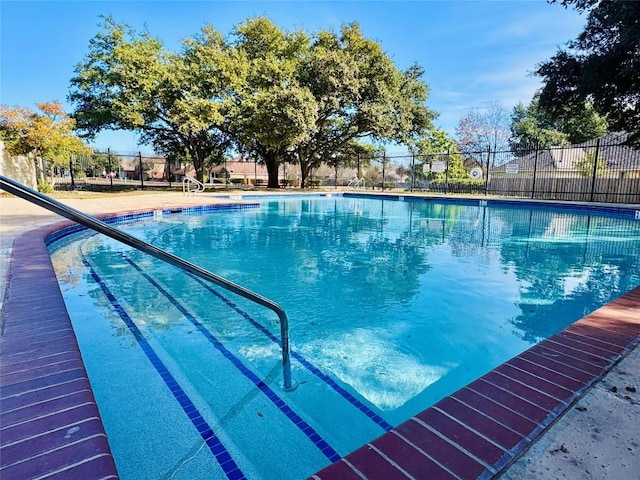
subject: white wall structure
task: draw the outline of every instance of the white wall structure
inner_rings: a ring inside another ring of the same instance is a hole
[[[34,189],[37,189],[36,167],[33,155],[27,155],[11,156],[6,152],[4,142],[0,141],[0,174],[10,178],[27,186]]]

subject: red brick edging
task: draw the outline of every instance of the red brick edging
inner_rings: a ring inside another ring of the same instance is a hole
[[[1,365],[0,370],[0,478],[9,479],[41,478],[116,479],[118,476],[104,429],[71,324],[44,240],[58,226],[41,228],[22,235],[14,243],[7,290],[3,310],[2,334],[0,338]]]

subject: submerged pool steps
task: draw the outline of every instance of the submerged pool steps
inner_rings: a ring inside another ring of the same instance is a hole
[[[106,285],[89,263],[85,257],[82,262],[88,269],[91,276],[100,287],[102,291],[136,340],[148,359],[191,421],[229,480],[238,480],[246,478],[226,449],[192,401],[148,342],[133,320],[126,312]]]
[[[392,425],[339,384],[332,378],[324,373],[309,361],[301,354],[292,348],[290,354],[296,360],[313,374],[334,390],[372,421],[386,431],[390,431],[393,427]],[[204,288],[219,298],[226,304],[249,322],[257,329],[263,333],[273,342],[279,345],[279,341],[277,337],[270,332],[246,312],[239,308],[236,304],[204,282],[194,276],[194,280]]]
[[[300,408],[301,402],[304,403],[305,392],[311,392],[318,388],[326,389],[330,388],[334,391],[334,395],[338,394],[333,402],[344,403],[337,411],[345,411],[345,400],[349,402],[348,393],[344,388],[340,386],[337,391],[332,384],[325,380],[329,377],[322,378],[323,374],[301,356],[293,357],[296,361],[302,360],[300,367],[304,363],[304,369],[298,367],[296,371],[296,376],[301,375],[299,379],[305,382],[315,382],[318,383],[318,378],[320,378],[324,387],[311,387],[306,383],[301,390],[291,393],[286,393],[280,392],[279,395],[248,367],[243,361],[220,344],[213,333],[198,320],[194,314],[190,313],[184,305],[176,299],[159,283],[143,270],[143,268],[130,258],[123,257],[122,260],[136,271],[138,275],[143,278],[147,286],[137,284],[136,288],[128,287],[129,295],[134,291],[146,291],[148,297],[152,298],[154,303],[159,303],[159,296],[149,294],[149,287],[152,286],[154,291],[160,292],[165,299],[169,302],[171,309],[181,313],[182,321],[187,320],[196,330],[210,345],[213,344],[218,350],[220,354],[230,362],[235,370],[242,373],[246,380],[250,380],[254,388],[258,388],[280,412],[280,415],[284,414],[289,420],[290,425],[294,426],[316,445],[316,449],[325,456],[324,460],[318,459],[317,455],[309,453],[305,454],[307,466],[305,466],[304,475],[310,474],[314,471],[339,459],[340,457],[359,445],[367,438],[362,438],[350,439],[349,444],[339,449],[339,453],[334,450],[323,438],[327,435],[331,433],[320,430],[316,432],[314,428],[297,415],[294,410]],[[373,438],[384,432],[387,429],[380,425],[380,420],[377,421],[371,418],[373,412],[366,406],[359,407],[356,402],[355,409],[352,404],[348,407],[353,412],[347,415],[343,414],[341,418],[333,419],[333,422],[340,421],[353,423],[355,419],[359,417],[361,422],[370,423],[368,438]],[[158,355],[172,355],[171,347],[166,346],[166,338],[160,338],[165,335],[161,332],[160,337],[153,336],[147,343],[155,345],[159,342],[163,345],[158,349]],[[180,366],[181,371],[180,374],[175,374],[176,378],[184,379],[186,370],[201,369],[207,369],[209,365],[204,365],[192,359],[185,365]],[[100,268],[102,270],[103,282],[111,277],[111,273],[121,268],[121,264],[115,265],[112,264],[108,265],[101,265]],[[265,410],[264,405],[254,407],[254,411],[259,412],[263,417],[256,416],[260,423],[266,423],[265,417],[272,418],[276,413],[272,411]],[[128,293],[122,290],[122,286],[116,283],[110,287],[118,290],[116,297],[120,299],[118,305],[126,305]],[[297,435],[293,435],[289,433],[281,436],[287,439],[298,450],[300,443],[296,441]],[[215,431],[219,420],[225,418],[226,414],[223,410],[222,412],[216,414],[216,418],[210,423]],[[243,447],[237,441],[243,442],[237,439],[232,442],[238,447],[231,450],[246,451],[251,449],[255,449],[255,445]],[[217,400],[214,395],[210,400],[205,400],[210,404],[205,406],[205,410],[211,409],[215,412]],[[327,411],[332,411],[335,409],[323,409],[324,405],[320,405],[320,414],[311,415],[310,423],[314,418],[320,421],[319,417]],[[236,385],[243,382],[237,379],[237,373],[235,373],[235,380],[231,380],[227,383]],[[229,308],[229,300],[224,297],[220,299],[222,304]],[[168,309],[158,304],[155,308],[156,311],[164,311]],[[220,379],[218,388],[229,388],[222,385],[227,384]],[[243,425],[240,424],[229,430],[243,429]],[[242,311],[236,305],[234,311],[240,315]],[[249,437],[260,436],[259,429]],[[175,315],[171,314],[172,321],[178,321]],[[312,374],[301,372],[316,370]],[[270,342],[273,342],[273,338],[278,339],[271,334]],[[230,374],[224,374],[216,377],[226,376]],[[166,363],[174,364],[175,360]],[[244,425],[245,431],[249,425]],[[345,439],[339,439],[340,444]],[[278,428],[283,428],[281,423]],[[195,338],[191,334],[190,339]],[[224,424],[221,428],[228,426]],[[255,325],[250,328],[257,328]],[[279,387],[275,387],[277,392]],[[220,363],[215,364],[219,367]],[[195,398],[192,402],[196,403]],[[246,404],[243,408],[247,409]],[[201,345],[201,348],[207,349]],[[259,426],[250,428],[258,428]],[[298,470],[298,474],[302,473]]]
[[[228,360],[246,377],[276,406],[318,447],[327,458],[333,462],[340,458],[337,452],[305,421],[285,404],[281,396],[277,393],[242,362],[240,358],[223,345],[218,338],[214,335],[172,295],[141,268],[130,258],[123,256],[124,260],[130,265],[175,306],[186,319],[195,326],[198,331]]]
[[[272,445],[288,437],[300,445],[304,444],[302,431],[297,434],[281,422],[276,428],[266,432],[260,430],[265,421],[260,417],[245,415],[239,417],[238,400],[231,394],[238,394],[244,411],[261,412],[265,418],[274,418],[277,414],[275,405],[270,407],[260,400],[262,396],[249,393],[256,388],[242,375],[201,336],[188,334],[193,329],[170,302],[160,303],[160,297],[153,297],[155,311],[168,313],[177,328],[167,334],[149,319],[138,314],[134,322],[139,323],[146,343],[180,386],[217,435],[223,438],[225,450],[223,460],[233,455],[242,471],[255,471],[254,461],[243,456],[243,451],[257,451],[259,455],[258,463],[268,471],[277,472],[281,466],[278,459],[271,454]],[[130,415],[126,408],[115,403],[111,411],[104,414],[104,422],[109,436],[114,438],[114,445],[126,445],[129,436],[138,432],[126,432],[126,426],[117,426],[121,416]],[[101,280],[118,299],[117,306],[125,310],[136,311],[128,302],[133,291],[149,290],[146,285],[139,285],[130,274],[131,282],[128,292],[112,279],[110,272],[102,272]],[[149,479],[159,477],[159,465],[168,460],[164,458],[143,459],[152,463],[137,465],[136,470],[147,474]],[[171,358],[179,353],[185,345],[173,345],[173,341],[185,337],[196,342],[182,354],[191,354],[180,366]],[[187,409],[181,414],[149,420],[179,424],[184,423],[191,414],[193,409]],[[310,443],[308,448],[301,448],[309,458],[326,463],[330,462]],[[201,376],[201,372],[211,372],[213,376],[209,385],[195,387],[191,384]],[[234,478],[214,467],[209,474],[213,478]],[[141,461],[137,452],[119,452],[124,456],[134,456],[123,460],[133,462]],[[130,373],[135,381],[138,366],[132,366]],[[101,391],[100,379],[94,382],[99,397]],[[160,380],[147,378],[145,385]],[[111,264],[107,268],[119,269],[120,265]],[[177,447],[168,444],[165,448],[172,450]],[[261,439],[258,443],[252,444],[256,436]],[[115,450],[114,455],[118,464],[119,456]],[[81,346],[84,337],[79,335]],[[197,389],[205,390],[198,395]],[[172,465],[173,458],[165,467]],[[140,479],[141,472],[134,478]],[[184,467],[189,472],[189,464]],[[105,396],[114,394],[107,392]]]

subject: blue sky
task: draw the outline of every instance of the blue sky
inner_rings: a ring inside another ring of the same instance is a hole
[[[545,0],[341,1],[152,1],[55,1],[1,0],[0,5],[0,104],[35,108],[35,102],[60,100],[70,113],[73,107],[65,101],[75,65],[87,54],[89,41],[99,30],[100,15],[112,15],[116,21],[130,24],[138,33],[146,27],[152,35],[161,38],[168,49],[178,50],[181,39],[197,33],[208,22],[224,34],[228,34],[234,26],[252,16],[265,15],[283,29],[303,29],[311,33],[321,29],[338,30],[343,23],[358,22],[364,35],[379,42],[398,67],[403,69],[417,62],[425,71],[424,79],[431,89],[427,105],[441,115],[434,124],[453,135],[459,119],[473,109],[480,110],[497,101],[509,110],[520,101],[528,103],[541,82],[530,74],[537,64],[547,59],[582,30],[586,17]],[[136,135],[105,132],[96,139],[94,146],[124,152],[149,149],[136,146]]]

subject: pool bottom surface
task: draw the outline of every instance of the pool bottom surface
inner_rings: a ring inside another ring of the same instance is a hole
[[[469,424],[469,406],[473,406],[482,412],[497,411],[496,421],[501,424],[511,425],[509,431],[517,428],[509,420],[518,409],[514,401],[523,401],[528,410],[521,412],[514,418],[526,426],[519,427],[520,436],[526,442],[558,413],[573,398],[581,392],[580,388],[571,392],[570,388],[577,388],[576,384],[559,387],[566,378],[582,374],[582,388],[589,385],[603,373],[638,336],[637,317],[638,293],[637,289],[608,306],[604,307],[569,329],[578,328],[577,332],[570,335],[562,334],[545,342],[540,346],[514,359],[520,363],[514,367],[502,366],[485,378],[474,383],[428,410],[429,414],[421,414],[397,428],[394,432],[371,444],[366,450],[374,452],[373,458],[363,460],[363,451],[357,451],[321,473],[320,478],[340,472],[344,465],[355,468],[370,478],[389,478],[384,475],[390,465],[371,468],[378,464],[380,458],[386,461],[398,458],[398,450],[412,464],[416,462],[425,473],[430,468],[445,475],[454,473],[453,466],[440,463],[439,458],[459,458],[459,465],[467,465],[459,475],[462,478],[475,478],[475,472],[484,467],[480,475],[490,474],[504,462],[519,444],[509,448],[509,442],[500,444],[498,440],[481,435],[486,441],[479,444],[492,455],[485,455],[478,451],[467,449],[461,439],[467,438],[469,429],[463,426]],[[552,377],[550,382],[540,384],[533,390],[542,393],[537,401],[544,405],[525,400],[533,394],[522,385],[533,383],[562,366],[573,365],[572,369],[560,374],[559,378]],[[15,270],[12,274],[12,301],[16,294],[28,294],[34,285],[20,285],[20,272],[14,276]],[[3,376],[3,411],[7,403],[5,393],[9,391],[9,396],[12,400],[16,396],[4,386],[14,384]],[[396,475],[403,470],[409,473],[410,467],[394,461],[390,463]],[[7,301],[5,333],[10,333],[12,321],[7,314],[14,305]],[[513,372],[532,370],[535,375],[513,378]],[[3,336],[3,354],[12,350],[6,346],[15,339]],[[13,269],[30,269],[32,265],[21,264],[14,259]],[[7,457],[3,455],[3,470],[15,468],[16,464],[5,464]],[[415,423],[423,428],[412,442]],[[3,359],[3,373],[11,368],[4,367],[17,364]],[[390,439],[400,438],[404,443],[394,446]],[[472,433],[483,432],[478,425],[471,427]],[[419,447],[418,451],[422,456],[414,457],[414,445]],[[490,463],[499,452],[503,452],[496,463]],[[460,452],[467,454],[472,461],[459,457]],[[56,336],[52,335],[47,343],[54,345]],[[480,413],[480,420],[486,423],[488,417]],[[455,408],[463,410],[464,415],[455,414]],[[550,385],[553,392],[545,392],[544,387]],[[528,427],[532,427],[530,436],[524,435]],[[452,448],[452,452],[442,455],[443,451]],[[566,399],[557,398],[568,392]],[[38,295],[43,293],[41,288],[36,288]],[[475,405],[468,397],[480,402]],[[448,433],[453,433],[453,439],[447,438]],[[42,339],[48,339],[48,334],[43,334]],[[417,443],[420,438],[427,444]],[[350,478],[347,476],[339,476],[334,478]],[[452,418],[463,419],[461,423]],[[437,451],[429,452],[434,446]],[[385,450],[389,444],[392,450]],[[3,448],[3,453],[11,451]]]

